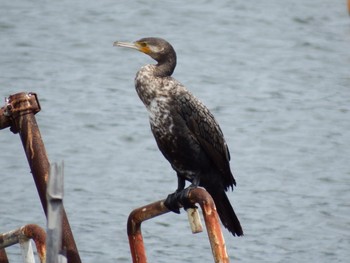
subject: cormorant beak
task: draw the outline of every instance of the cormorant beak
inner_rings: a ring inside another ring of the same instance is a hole
[[[146,54],[150,54],[151,52],[150,48],[146,45],[141,45],[144,44],[137,41],[133,43],[127,42],[114,41],[113,46],[117,46],[124,47],[128,48],[135,49]]]
[[[139,50],[139,47],[135,44],[137,43],[133,43],[125,42],[115,41],[113,44],[113,46],[117,46],[130,48]]]

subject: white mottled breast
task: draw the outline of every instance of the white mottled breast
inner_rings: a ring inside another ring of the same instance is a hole
[[[171,116],[169,105],[169,98],[165,97],[157,97],[152,100],[148,106],[145,107],[147,108],[149,115],[149,119],[152,126],[156,129],[162,134],[171,133],[174,125],[173,120]]]
[[[136,76],[135,81],[136,90],[140,98],[146,107],[149,113],[149,117],[151,125],[156,129],[158,133],[165,134],[171,132],[174,126],[170,111],[172,97],[177,95],[176,94],[184,88],[178,81],[171,77],[165,77],[161,78],[154,76],[155,65],[147,65],[142,67],[139,71]]]

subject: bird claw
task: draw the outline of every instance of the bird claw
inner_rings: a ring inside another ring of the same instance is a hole
[[[180,208],[182,207],[186,210],[189,208],[197,208],[197,206],[190,201],[189,198],[189,193],[191,189],[195,188],[196,187],[189,186],[189,187],[183,190],[174,192],[175,193],[169,194],[164,203],[164,204],[169,210],[178,214],[180,214]]]
[[[175,213],[180,214],[180,209],[181,205],[178,201],[178,192],[174,192],[174,193],[168,195],[164,203],[165,206],[171,211]]]

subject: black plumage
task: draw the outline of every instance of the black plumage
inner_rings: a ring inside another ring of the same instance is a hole
[[[190,187],[202,186],[210,193],[214,200],[220,218],[224,226],[234,235],[244,235],[239,221],[225,193],[230,188],[237,184],[231,172],[229,163],[230,159],[230,154],[222,132],[214,117],[203,103],[201,102],[179,82],[171,76],[176,66],[176,54],[172,46],[165,40],[158,38],[143,38],[133,43],[115,42],[114,45],[136,49],[147,54],[157,61],[157,65],[145,65],[138,72],[135,79],[136,91],[149,112],[151,129],[160,150],[176,172],[178,179],[178,186],[177,193],[184,189],[186,179],[192,183]],[[166,203],[171,210],[177,211],[176,204],[172,203],[170,194]]]

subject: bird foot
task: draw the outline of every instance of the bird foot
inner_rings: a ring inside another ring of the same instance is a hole
[[[176,191],[174,192],[175,193],[169,194],[164,203],[165,206],[170,210],[178,214],[180,213],[180,208],[182,207],[186,210],[189,208],[197,208],[197,206],[190,201],[189,198],[189,191],[197,187],[194,186],[190,186],[180,191]]]
[[[178,197],[180,192],[177,192],[177,191],[173,193],[168,195],[164,203],[165,206],[171,211],[175,213],[180,214],[180,209],[181,205],[178,201]]]

